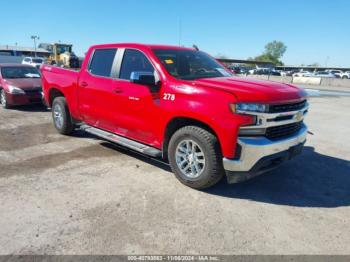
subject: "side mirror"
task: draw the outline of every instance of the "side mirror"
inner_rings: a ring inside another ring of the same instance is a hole
[[[148,72],[143,72],[135,71],[131,73],[130,78],[131,82],[144,85],[153,86],[157,85],[154,73]]]

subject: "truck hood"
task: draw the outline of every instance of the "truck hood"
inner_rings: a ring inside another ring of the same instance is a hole
[[[40,78],[20,78],[16,79],[5,79],[4,81],[7,85],[11,85],[25,90],[26,89],[30,89],[43,86],[42,85],[41,80]]]
[[[280,102],[298,100],[306,96],[306,92],[302,89],[299,88],[292,85],[271,81],[267,81],[254,79],[250,78],[228,77],[222,77],[220,78],[206,78],[195,80],[193,83],[194,86],[206,87],[220,89],[233,94],[237,98],[238,102],[261,102],[259,103],[268,102]]]

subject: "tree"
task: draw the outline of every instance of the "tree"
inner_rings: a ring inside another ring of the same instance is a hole
[[[283,57],[284,53],[285,53],[287,48],[285,44],[283,42],[274,40],[276,41],[269,42],[265,47],[265,53],[269,55],[273,58],[277,60],[278,60]]]
[[[280,60],[283,56],[286,51],[287,47],[286,46],[283,42],[274,40],[275,41],[269,42],[269,43],[265,45],[265,51],[260,55],[254,58],[256,59],[253,60],[265,62],[270,62],[276,65],[283,65],[282,61]]]

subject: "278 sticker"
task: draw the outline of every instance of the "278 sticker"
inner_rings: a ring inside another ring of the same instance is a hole
[[[175,94],[168,93],[164,93],[163,95],[163,99],[165,100],[169,100],[174,101],[175,99]]]

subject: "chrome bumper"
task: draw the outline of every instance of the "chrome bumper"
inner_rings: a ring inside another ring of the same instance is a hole
[[[274,141],[270,140],[265,137],[239,137],[238,143],[241,147],[240,159],[236,160],[225,158],[223,158],[223,165],[225,170],[228,171],[239,172],[239,173],[252,171],[259,161],[270,156],[276,155],[276,156],[280,153],[284,152],[288,153],[282,160],[291,158],[295,155],[287,152],[294,147],[300,145],[300,149],[306,140],[307,128],[304,124],[303,127],[295,134],[287,138]],[[261,170],[254,170],[254,173],[262,173]]]

